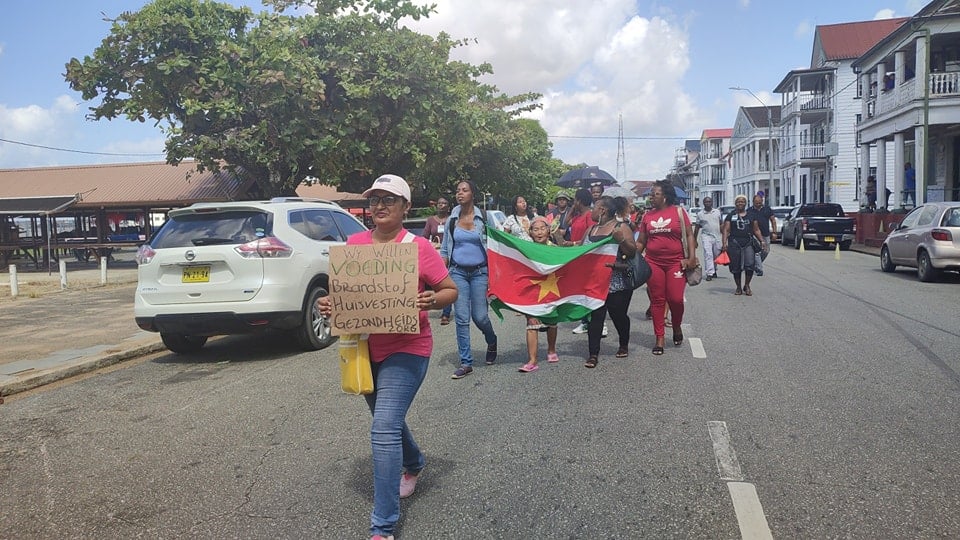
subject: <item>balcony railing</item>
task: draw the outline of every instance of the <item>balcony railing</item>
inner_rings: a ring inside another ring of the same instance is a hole
[[[867,117],[869,118],[901,108],[922,97],[923,88],[917,83],[918,79],[914,78],[906,81],[893,89],[881,92],[878,98],[872,98],[867,101]],[[960,72],[939,72],[929,74],[929,98],[960,97]]]
[[[781,116],[783,119],[798,111],[808,111],[829,108],[831,107],[831,96],[824,94],[804,94],[798,96],[783,106]]]
[[[819,159],[826,159],[825,145],[821,143],[818,144],[801,144],[791,148],[784,149],[782,153],[782,163],[789,163],[797,161]]]
[[[805,111],[808,110],[825,109],[830,108],[831,100],[829,95],[817,95],[812,98],[805,101],[801,104],[800,109]]]
[[[930,82],[930,97],[951,96],[960,95],[960,72],[946,72],[944,73],[931,73],[929,78]]]

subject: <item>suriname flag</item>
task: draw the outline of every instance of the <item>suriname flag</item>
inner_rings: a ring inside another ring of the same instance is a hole
[[[501,309],[507,309],[537,318],[544,324],[578,321],[605,303],[609,287],[612,268],[605,265],[615,263],[618,247],[611,237],[585,246],[562,247],[534,243],[488,227],[489,298],[491,307],[502,320]]]

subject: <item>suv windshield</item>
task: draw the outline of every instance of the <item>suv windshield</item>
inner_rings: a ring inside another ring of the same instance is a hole
[[[183,214],[170,218],[152,240],[151,245],[154,249],[198,246],[220,244],[243,244],[271,234],[272,224],[268,214],[251,210],[239,211]]]

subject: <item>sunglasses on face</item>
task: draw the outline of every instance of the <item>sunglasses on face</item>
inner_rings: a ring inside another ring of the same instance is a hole
[[[381,202],[385,207],[392,207],[402,198],[398,196],[390,195],[388,196],[370,196],[368,199],[369,207],[373,208],[378,206]]]

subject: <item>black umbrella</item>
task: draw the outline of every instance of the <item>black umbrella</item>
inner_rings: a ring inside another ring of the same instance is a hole
[[[589,166],[569,171],[561,176],[555,185],[571,188],[588,187],[592,184],[599,182],[604,186],[616,184],[616,179],[609,173],[601,169],[597,166]]]

